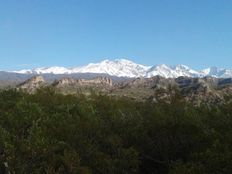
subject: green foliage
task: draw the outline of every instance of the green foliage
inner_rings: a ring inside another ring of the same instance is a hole
[[[158,103],[133,101],[127,98],[119,98],[102,95],[94,93],[88,96],[82,95],[65,95],[59,94],[51,88],[39,89],[35,94],[30,95],[19,91],[11,90],[0,92],[0,173],[6,173],[7,170],[13,173],[42,173],[97,174],[120,173],[131,174],[135,173],[150,174],[227,174],[232,173],[232,104],[228,103],[223,105],[210,107],[206,106],[194,107],[184,101],[178,94],[173,95],[169,103],[161,102]]]

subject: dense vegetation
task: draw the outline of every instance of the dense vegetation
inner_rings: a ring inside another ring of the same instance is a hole
[[[206,106],[194,107],[190,104],[186,103],[177,95],[173,96],[170,103],[161,102],[157,103],[147,102],[139,102],[124,98],[116,98],[108,96],[91,94],[91,96],[77,95],[79,96],[58,94],[50,88],[40,90],[35,94],[28,94],[11,90],[0,92],[0,174],[7,170],[13,173],[27,174],[28,173],[46,173],[51,174],[55,173],[98,174],[131,174],[135,173],[148,174],[231,174],[232,170],[232,104],[226,104],[219,106]]]

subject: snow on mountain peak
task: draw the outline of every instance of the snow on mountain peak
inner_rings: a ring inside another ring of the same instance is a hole
[[[71,73],[69,69],[63,67],[53,66],[55,67],[43,68],[37,68],[33,70],[38,74],[50,73],[57,74],[67,74]]]
[[[202,74],[203,73],[206,75],[216,75],[218,72],[218,68],[216,67],[212,67],[202,70]]]
[[[177,70],[189,70],[190,68],[188,66],[184,65],[177,65],[173,67]]]
[[[117,59],[113,61],[109,60],[105,60],[99,63],[95,63],[95,64],[92,63],[86,66],[80,68],[77,72],[80,73],[103,73],[108,74],[113,76],[124,77],[135,77],[144,76],[146,72],[149,67],[137,64],[131,61],[124,59]]]
[[[156,65],[149,69],[146,75],[147,77],[151,77],[157,75],[159,75],[166,78],[176,78],[181,76],[194,77],[200,76],[200,73],[197,72],[184,65],[170,66],[164,65],[166,64],[162,64],[160,65]]]
[[[232,69],[226,69],[214,67],[210,67],[210,68],[205,69],[201,71],[204,75],[205,76],[219,77],[222,78],[232,78]]]
[[[176,78],[181,76],[192,77],[198,77],[211,76],[221,78],[225,78],[232,77],[232,70],[225,69],[221,69],[214,67],[209,68],[201,71],[197,71],[192,69],[187,66],[183,65],[170,66],[163,64],[152,66],[147,66],[135,63],[129,60],[125,59],[119,59],[111,60],[107,59],[97,63],[91,63],[85,66],[72,68],[59,67],[57,66],[45,68],[38,68],[30,70],[13,71],[22,74],[50,74],[48,73],[57,74],[63,74],[84,73],[88,73],[107,74],[112,76],[125,77],[135,78],[136,77],[145,77],[149,78],[158,75],[167,78]]]

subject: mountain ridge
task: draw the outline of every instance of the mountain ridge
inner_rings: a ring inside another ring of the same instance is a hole
[[[46,67],[17,71],[13,71],[14,73],[23,74],[32,74],[36,75],[43,74],[76,74],[81,73],[79,74],[86,73],[107,74],[111,76],[122,77],[133,78],[142,77],[149,78],[158,75],[167,78],[177,78],[182,76],[189,77],[203,77],[210,76],[218,78],[232,78],[232,69],[226,69],[214,67],[207,68],[199,71],[192,69],[185,65],[179,65],[171,66],[164,64],[149,66],[138,64],[126,59],[120,59],[110,60],[106,59],[98,63],[91,63],[85,66],[70,68],[55,66],[46,68]]]
[[[69,78],[65,77],[59,80],[55,80],[51,83],[48,82],[40,75],[31,78],[22,83],[18,84],[17,88],[29,93],[35,93],[39,89],[44,87],[48,87],[53,89],[57,92],[64,94],[83,94],[88,95],[94,92],[96,94],[102,94],[111,96],[120,97],[120,96],[142,101],[150,100],[156,102],[163,100],[168,101],[173,94],[178,93],[184,98],[192,103],[197,105],[201,103],[207,103],[211,104],[220,103],[226,102],[226,98],[231,95],[232,89],[232,78],[225,79],[212,77],[194,78],[190,77],[166,78],[160,76],[156,76],[149,78],[138,78],[128,79],[124,81],[119,82],[115,82],[109,77],[105,77],[101,76],[90,79],[79,79]]]

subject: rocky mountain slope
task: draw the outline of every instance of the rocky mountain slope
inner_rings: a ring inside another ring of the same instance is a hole
[[[101,92],[106,92],[108,93],[113,87],[113,82],[110,78],[106,77],[96,77],[96,78],[88,80],[84,79],[80,79],[64,78],[60,80],[55,80],[52,84],[53,87],[59,91],[65,93],[81,93],[79,92],[85,93],[94,91]]]
[[[99,93],[103,93],[108,95],[117,96],[122,96],[135,99],[136,100],[150,100],[154,102],[161,100],[166,100],[170,99],[172,95],[176,95],[177,93],[183,97],[188,101],[195,104],[204,103],[218,103],[226,101],[226,96],[232,95],[232,78],[222,79],[211,77],[197,78],[187,77],[169,78],[165,78],[160,76],[156,76],[149,78],[143,78],[129,79],[122,82],[114,82],[110,78],[106,77],[97,77],[89,80],[83,79],[64,78],[59,80],[55,80],[53,83],[49,83],[41,76],[36,76],[18,85],[18,88],[31,93],[35,92],[39,88],[45,86],[50,86],[62,93],[69,94],[77,94],[79,93],[88,94],[92,92]]]
[[[46,82],[42,76],[35,76],[31,78],[22,83],[17,86],[19,90],[20,89],[24,91],[28,91],[26,92],[32,93],[36,91],[36,89],[40,88],[44,86],[46,86]]]

